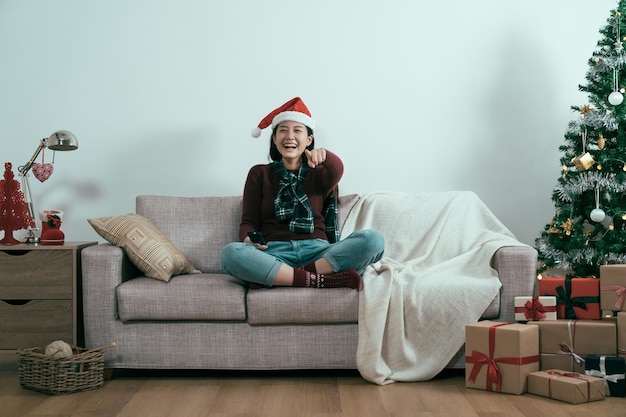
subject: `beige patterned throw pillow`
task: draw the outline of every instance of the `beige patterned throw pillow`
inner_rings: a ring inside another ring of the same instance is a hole
[[[109,217],[91,218],[87,220],[97,233],[112,244],[123,248],[133,263],[148,277],[168,282],[172,276],[190,273],[200,273],[185,256],[150,220],[138,214],[130,213],[129,214]]]

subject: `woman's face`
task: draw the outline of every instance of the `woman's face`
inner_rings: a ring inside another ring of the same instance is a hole
[[[276,127],[273,140],[277,149],[282,156],[283,160],[298,160],[304,152],[307,147],[311,144],[313,139],[312,136],[308,135],[307,128],[303,123],[289,121],[282,122]]]

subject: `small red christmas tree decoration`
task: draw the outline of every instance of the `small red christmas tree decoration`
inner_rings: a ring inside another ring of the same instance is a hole
[[[34,227],[34,220],[30,215],[28,211],[28,206],[24,199],[24,195],[20,188],[20,183],[14,177],[11,163],[7,162],[5,165],[4,179],[0,181],[0,230],[5,230],[5,235],[0,244],[17,244],[20,242],[13,237],[13,231],[24,229],[30,227]]]

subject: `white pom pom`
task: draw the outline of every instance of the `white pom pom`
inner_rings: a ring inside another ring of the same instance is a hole
[[[67,358],[72,356],[73,354],[71,346],[67,343],[61,340],[58,340],[53,342],[46,346],[45,351],[45,355],[49,357],[56,358]]]
[[[260,137],[262,131],[261,130],[259,127],[255,127],[252,131],[251,133],[252,137],[256,138]]]

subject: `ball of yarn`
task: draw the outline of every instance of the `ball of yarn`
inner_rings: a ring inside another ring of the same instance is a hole
[[[53,342],[46,346],[45,351],[45,355],[49,357],[56,358],[67,358],[73,355],[72,347],[67,343],[61,340],[58,340]]]

